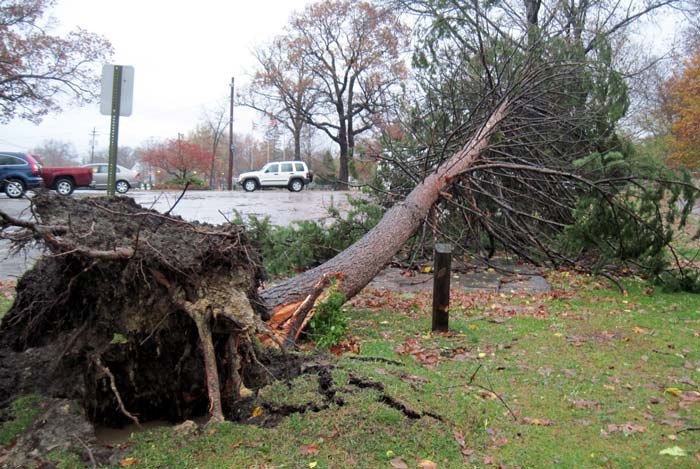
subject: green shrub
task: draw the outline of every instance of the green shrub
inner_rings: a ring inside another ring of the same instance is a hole
[[[621,263],[635,267],[652,281],[674,291],[700,292],[700,280],[697,273],[675,262],[681,255],[675,242],[676,234],[687,224],[698,195],[688,172],[673,172],[657,161],[646,156],[628,156],[614,152],[604,154],[592,154],[576,163],[579,167],[586,168],[590,179],[617,181],[609,185],[606,192],[590,190],[582,194],[573,213],[573,222],[564,231],[562,239],[564,250],[574,259],[588,258],[596,260],[591,266],[593,271],[604,270]]]
[[[239,213],[235,213],[234,222],[246,226],[252,244],[261,254],[266,271],[273,276],[286,276],[296,272],[303,271],[321,264],[348,247],[376,225],[383,214],[382,208],[365,199],[349,199],[350,208],[346,216],[342,216],[337,208],[331,205],[328,219],[319,221],[302,221],[286,227],[273,225],[268,217],[248,216],[244,221]]]
[[[174,178],[166,181],[162,183],[158,184],[158,187],[164,189],[183,189],[189,181],[189,188],[192,189],[200,190],[209,188],[207,183],[201,179],[194,176],[191,176],[187,178]]]
[[[316,313],[308,325],[308,333],[310,338],[315,341],[318,348],[326,349],[339,343],[345,335],[348,328],[348,324],[346,316],[341,310],[342,305],[345,303],[346,299],[345,295],[335,290],[333,290],[325,301],[320,302],[316,308]]]

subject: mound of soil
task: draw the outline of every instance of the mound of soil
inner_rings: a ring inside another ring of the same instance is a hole
[[[257,293],[260,280],[265,276],[256,253],[251,249],[244,229],[232,224],[219,226],[191,223],[142,208],[125,197],[75,199],[46,194],[35,197],[31,204],[37,220],[13,233],[14,239],[39,239],[51,251],[18,281],[16,301],[0,326],[0,404],[8,404],[15,396],[33,391],[52,398],[67,398],[79,403],[90,422],[116,426],[132,421],[163,419],[175,422],[209,412],[215,417],[234,413],[241,393],[268,381],[272,360],[256,349],[253,337],[267,313]]]

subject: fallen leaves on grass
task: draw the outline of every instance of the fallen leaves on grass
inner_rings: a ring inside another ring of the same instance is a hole
[[[574,401],[570,401],[573,407],[576,408],[586,409],[587,408],[592,408],[601,405],[601,403],[597,401],[591,400],[572,400]]]
[[[316,444],[312,443],[311,444],[303,445],[299,448],[302,455],[307,456],[312,456],[318,454],[319,450],[318,446]]]
[[[439,361],[440,352],[435,349],[426,349],[420,346],[417,339],[413,338],[408,338],[403,342],[405,343],[394,346],[393,350],[400,355],[408,354],[412,356],[422,365],[429,367],[433,367],[437,365]]]
[[[418,461],[418,467],[421,469],[437,469],[437,465],[435,462],[425,459]]]
[[[466,447],[465,436],[459,431],[454,429],[453,434],[455,440],[459,446],[462,454],[463,455],[468,457],[473,455],[475,451]]]
[[[567,342],[571,345],[575,347],[580,347],[588,342],[595,342],[600,344],[604,344],[609,342],[615,339],[619,339],[621,337],[619,335],[610,331],[605,330],[592,333],[587,336],[567,335],[566,338]]]
[[[554,425],[554,422],[548,419],[533,418],[525,417],[521,419],[522,423],[527,425],[544,426],[550,426]]]
[[[340,356],[346,353],[360,354],[361,338],[354,336],[350,338],[342,341],[338,344],[334,345],[329,348],[329,351],[336,356]]]
[[[622,424],[610,424],[607,426],[607,430],[601,430],[601,435],[605,437],[612,433],[623,433],[625,437],[635,433],[642,433],[646,432],[647,428],[641,425],[629,423]]]
[[[686,409],[692,404],[696,404],[700,403],[700,392],[694,391],[683,391],[677,388],[667,388],[664,392],[679,398],[680,399],[679,406],[681,408]]]
[[[399,456],[390,460],[389,463],[393,469],[408,469],[408,466],[401,456]]]
[[[126,458],[121,460],[120,462],[120,466],[123,467],[129,467],[134,465],[140,462],[140,458],[136,458],[130,457],[131,458]]]
[[[400,380],[404,382],[409,382],[428,383],[431,381],[430,380],[426,378],[420,376],[407,374],[404,372],[400,372],[398,375]]]
[[[549,312],[547,307],[543,304],[533,306],[513,305],[504,305],[497,303],[491,305],[491,311],[497,315],[497,316],[510,318],[517,317],[531,317],[537,319],[545,319],[549,317]]]

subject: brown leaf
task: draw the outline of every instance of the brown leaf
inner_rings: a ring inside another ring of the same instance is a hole
[[[630,423],[618,424],[620,425],[613,424],[609,424],[607,428],[607,433],[621,432],[626,436],[635,433],[643,433],[647,430],[645,426]]]
[[[467,448],[464,436],[460,431],[454,429],[453,434],[455,440],[458,444],[460,448],[463,455],[468,457],[474,454],[475,451]]]
[[[600,405],[600,402],[591,400],[573,400],[575,401],[571,401],[572,406],[576,408],[591,408]]]
[[[472,354],[466,353],[460,353],[455,355],[454,354],[453,359],[456,361],[460,361],[475,360],[476,356]]]
[[[404,461],[401,456],[398,456],[389,461],[389,464],[395,469],[408,469],[407,465]]]
[[[437,469],[437,464],[429,460],[425,459],[424,460],[420,460],[418,463],[418,467],[421,469]]]
[[[429,379],[415,375],[410,375],[403,372],[402,371],[399,375],[399,379],[402,381],[407,382],[411,381],[409,382],[429,383],[430,381]]]
[[[549,419],[531,418],[526,417],[522,419],[521,420],[522,423],[527,425],[546,426],[551,426],[555,424]]]
[[[126,458],[121,460],[120,462],[120,466],[123,467],[127,467],[131,466],[140,462],[140,458],[136,458],[130,457],[131,458]]]
[[[312,456],[318,454],[319,450],[317,445],[313,443],[309,444],[300,446],[300,450],[302,454],[303,455],[308,456]]]

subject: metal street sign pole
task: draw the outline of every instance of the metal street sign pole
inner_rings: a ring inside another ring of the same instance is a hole
[[[115,196],[116,169],[118,142],[119,121],[120,113],[122,75],[122,66],[116,64],[114,67],[111,110],[110,138],[109,149],[108,175],[107,192],[109,196]]]
[[[234,102],[234,78],[232,77],[230,86],[231,90],[230,101],[230,109],[229,132],[229,159],[228,166],[227,183],[227,187],[229,191],[233,190],[233,165],[234,155],[233,132],[233,124]]]

